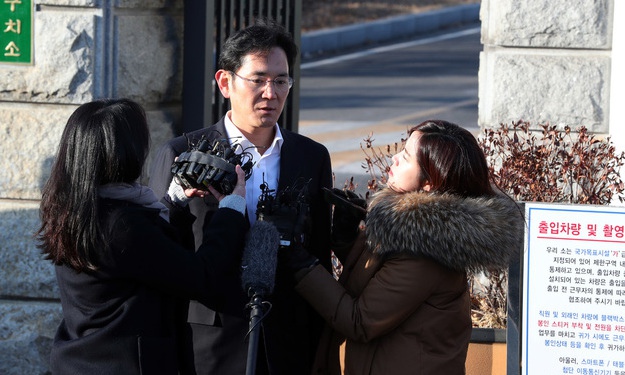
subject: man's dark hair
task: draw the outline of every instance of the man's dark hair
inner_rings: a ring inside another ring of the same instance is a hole
[[[219,58],[218,65],[220,69],[236,72],[243,64],[243,58],[250,53],[268,53],[273,47],[279,47],[285,52],[290,71],[291,71],[298,53],[298,48],[289,32],[281,25],[272,20],[264,19],[258,19],[255,24],[244,29],[238,31],[230,36],[224,44]]]

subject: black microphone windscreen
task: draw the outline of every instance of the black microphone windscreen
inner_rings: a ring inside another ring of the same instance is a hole
[[[275,282],[275,276],[277,265],[277,253],[280,243],[280,236],[278,231],[272,223],[264,221],[256,221],[253,225],[248,233],[247,239],[243,254],[242,267],[242,285],[245,291],[262,294],[267,295],[272,292]]]

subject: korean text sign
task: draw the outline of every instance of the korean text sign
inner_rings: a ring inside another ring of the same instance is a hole
[[[28,64],[32,64],[32,51],[33,47],[32,28],[33,11],[32,0],[0,0],[0,41],[0,63],[7,63]]]
[[[523,279],[522,368],[523,374],[560,374],[625,375],[625,208],[601,206],[526,203],[527,229],[525,243]]]

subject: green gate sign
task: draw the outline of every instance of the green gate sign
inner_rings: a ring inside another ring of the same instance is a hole
[[[32,33],[33,7],[32,0],[0,0],[0,63],[32,64],[33,37]]]

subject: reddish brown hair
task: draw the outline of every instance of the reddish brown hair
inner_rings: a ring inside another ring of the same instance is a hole
[[[494,195],[486,159],[474,136],[467,130],[453,123],[441,120],[428,120],[410,129],[409,135],[415,132],[419,132],[420,136],[417,148],[415,152],[418,163],[422,171],[422,179],[431,183],[431,191],[442,193],[452,193],[467,197],[474,197],[486,195]]]

